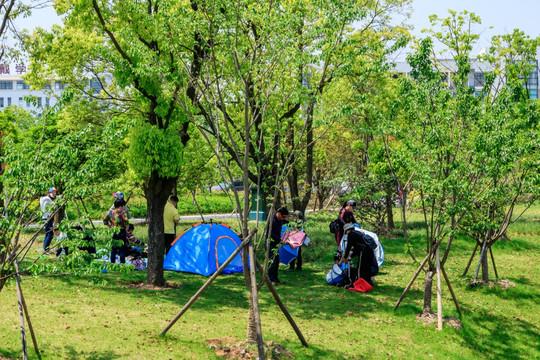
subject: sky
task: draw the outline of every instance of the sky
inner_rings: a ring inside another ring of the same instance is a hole
[[[540,0],[453,0],[449,1],[439,0],[413,0],[413,13],[411,18],[408,22],[414,26],[413,34],[421,36],[421,30],[430,27],[429,16],[435,14],[443,18],[448,16],[448,8],[458,12],[465,10],[472,12],[481,18],[482,24],[477,26],[474,30],[481,35],[477,47],[474,51],[478,51],[483,48],[487,48],[490,42],[491,37],[495,35],[501,35],[514,32],[512,31],[517,28],[523,31],[532,38],[540,36]]]
[[[517,27],[531,37],[540,36],[540,0],[421,0],[414,0],[412,5],[413,11],[412,16],[407,22],[414,26],[413,35],[422,36],[421,30],[430,26],[429,15],[435,14],[441,17],[447,17],[449,8],[456,11],[467,10],[481,17],[482,24],[476,27],[475,31],[481,34],[477,47],[472,52],[477,52],[488,47],[492,35],[510,33]],[[61,22],[52,8],[34,11],[31,17],[15,22],[20,29],[25,28],[31,29],[37,25],[48,29],[55,23]]]

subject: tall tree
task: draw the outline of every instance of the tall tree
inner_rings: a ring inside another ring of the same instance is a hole
[[[45,78],[56,78],[70,85],[73,92],[83,93],[86,97],[110,105],[101,109],[112,111],[108,121],[114,121],[116,115],[121,112],[127,113],[132,122],[130,137],[129,163],[140,179],[147,201],[149,250],[148,283],[163,285],[163,208],[175,184],[182,165],[182,150],[189,139],[187,130],[189,124],[179,104],[183,98],[189,98],[192,93],[188,74],[182,71],[186,63],[192,63],[192,71],[196,72],[200,56],[197,47],[195,2],[190,9],[183,3],[154,0],[143,3],[136,1],[125,1],[119,2],[92,0],[78,1],[67,0],[55,2],[55,6],[59,14],[63,15],[63,26],[54,26],[50,32],[38,29],[27,41],[32,63],[29,79],[36,83]]]

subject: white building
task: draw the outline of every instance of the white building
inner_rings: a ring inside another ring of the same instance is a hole
[[[471,59],[471,71],[468,78],[468,86],[475,89],[475,96],[479,95],[484,85],[484,73],[494,70],[490,65],[477,59]],[[529,97],[532,99],[538,99],[539,81],[539,74],[538,61],[534,60],[535,67],[529,76],[524,82],[524,86],[529,90]],[[450,89],[456,89],[452,81],[452,76],[456,71],[457,67],[455,61],[452,59],[438,59],[438,65],[443,73],[445,73],[445,81]],[[410,76],[411,66],[406,62],[396,62],[394,70],[398,73],[406,76]]]
[[[14,67],[6,64],[0,64],[0,111],[11,105],[18,106],[36,115],[40,115],[44,108],[51,107],[57,102],[57,98],[61,93],[63,89],[63,84],[59,81],[54,81],[44,88],[40,90],[30,89],[30,85],[26,84],[22,77],[26,72],[26,67],[23,65],[15,65]]]

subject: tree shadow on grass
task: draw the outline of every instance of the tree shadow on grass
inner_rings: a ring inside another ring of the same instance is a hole
[[[538,327],[531,323],[522,319],[508,318],[501,320],[500,318],[488,316],[482,316],[479,314],[468,314],[464,321],[463,330],[457,333],[470,348],[475,349],[479,356],[490,359],[534,359],[538,354]],[[501,322],[507,324],[507,326],[500,326]],[[530,344],[530,346],[524,346],[524,344]]]
[[[109,350],[105,351],[80,351],[71,346],[66,346],[64,347],[67,357],[71,359],[77,359],[100,360],[109,360],[118,359],[118,355],[113,352]]]

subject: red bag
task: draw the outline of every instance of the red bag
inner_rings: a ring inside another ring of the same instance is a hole
[[[281,238],[282,242],[284,242],[288,244],[293,249],[300,247],[303,243],[306,237],[306,235],[304,232],[295,230],[284,232]]]
[[[349,289],[353,291],[362,292],[368,292],[372,290],[373,288],[367,281],[362,278],[359,278],[358,280],[354,282],[354,286],[350,288]]]

